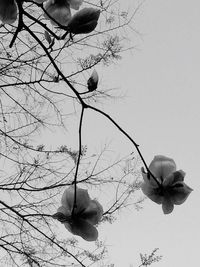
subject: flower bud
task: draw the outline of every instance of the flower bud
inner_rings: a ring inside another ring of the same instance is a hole
[[[71,18],[71,13],[68,1],[64,0],[48,0],[45,4],[44,8],[49,15],[45,14],[44,15],[48,20],[49,18],[52,24],[57,26],[57,22],[63,26],[66,26]],[[56,21],[54,21],[49,17],[51,17]]]
[[[17,18],[17,13],[18,9],[15,0],[0,0],[0,20],[5,24],[11,24],[15,22]]]
[[[68,24],[68,28],[71,33],[78,34],[83,34],[92,32],[96,27],[100,14],[100,10],[92,8],[83,8],[74,15],[71,19]]]
[[[44,34],[45,38],[49,45],[52,43],[52,40],[50,35],[48,31],[45,30]]]
[[[92,74],[88,80],[87,82],[88,88],[89,91],[91,92],[97,89],[98,81],[99,79],[98,74],[96,70],[93,70]]]

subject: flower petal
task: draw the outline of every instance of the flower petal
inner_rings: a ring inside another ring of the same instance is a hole
[[[83,212],[89,205],[91,200],[90,198],[87,190],[76,187],[76,204],[77,208],[75,210],[75,214]],[[72,211],[74,203],[74,186],[71,186],[65,190],[62,197],[61,202],[62,206],[63,206],[68,210]]]
[[[88,8],[86,7],[82,9],[74,14],[74,15],[70,20],[68,24],[68,29],[71,33],[78,34],[90,33],[92,31],[96,28],[100,14],[100,10],[98,9],[88,7]]]
[[[164,187],[168,186],[172,186],[175,183],[181,181],[181,182],[184,181],[185,172],[181,170],[177,171],[176,171],[172,173],[164,179],[163,184]]]
[[[154,188],[158,188],[158,184],[156,182],[152,177],[153,176],[149,176],[145,171],[143,167],[142,166],[141,171],[143,178],[144,182],[148,184],[150,186]]]
[[[64,222],[66,223],[63,223],[66,229],[71,233],[72,233],[72,227],[70,223],[68,222]]]
[[[62,213],[64,216],[69,218],[70,216],[71,218],[71,210],[70,210],[63,206],[62,206],[57,209],[57,213]]]
[[[177,170],[179,171],[175,171],[174,174],[174,183],[181,181],[184,181],[184,178],[186,173],[182,170]]]
[[[71,8],[77,10],[79,9],[83,2],[83,0],[68,0],[69,3]]]
[[[142,183],[141,188],[144,194],[153,201],[158,204],[161,204],[163,199],[163,196],[159,194],[159,193],[158,189],[154,188],[150,186],[146,183]]]
[[[89,205],[86,210],[85,210],[81,216],[81,218],[85,220],[91,224],[93,225],[98,224],[103,214],[103,209],[101,204],[96,200],[91,200]]]
[[[189,195],[193,190],[194,189],[192,189],[183,182],[178,182],[174,184],[172,188],[171,188],[169,192],[170,194],[170,196],[174,204],[177,205],[183,204],[188,197]]]
[[[168,214],[172,212],[174,208],[174,205],[170,197],[165,197],[163,198],[162,207],[164,214]]]
[[[66,26],[71,18],[71,12],[68,1],[58,1],[48,0],[50,1],[46,1],[44,5],[44,9],[46,10],[47,14],[45,12],[44,15],[45,18],[50,20],[52,24],[58,26],[57,22],[63,26]],[[53,18],[54,20],[50,19]],[[49,17],[48,15],[49,13]]]
[[[5,24],[11,24],[15,22],[17,18],[17,14],[18,8],[16,3],[15,0],[1,0],[0,3],[0,20]]]
[[[76,219],[76,220],[71,223],[72,224],[66,223],[64,223],[65,226],[72,234],[80,236],[87,241],[95,241],[98,237],[98,232],[96,228],[92,225],[86,221],[82,219]]]
[[[165,178],[171,174],[171,173],[176,171],[176,165],[173,159],[169,158],[165,156],[160,155],[156,155],[158,156],[155,156],[152,162],[150,163],[149,168],[150,170],[159,180],[160,181],[164,180]]]
[[[61,222],[62,223],[66,222],[67,220],[68,222],[68,218],[63,214],[64,213],[58,212],[54,214],[53,213],[52,218],[53,218]]]

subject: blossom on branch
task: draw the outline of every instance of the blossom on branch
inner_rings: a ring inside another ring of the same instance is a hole
[[[185,202],[187,198],[192,191],[192,189],[184,183],[185,172],[181,170],[176,171],[176,165],[173,159],[163,156],[159,155],[154,157],[149,167],[149,171],[153,174],[157,181],[157,183],[153,177],[144,171],[144,168],[142,168],[143,184],[142,182],[141,188],[144,194],[153,201],[158,204],[162,204],[162,207],[164,214],[168,214],[172,212],[174,208],[174,205],[179,205]]]
[[[68,24],[68,29],[71,33],[76,34],[84,34],[92,32],[96,27],[97,25],[100,14],[100,10],[99,9],[91,8],[84,8],[82,9],[76,13],[75,14],[71,19]]]
[[[15,22],[17,18],[17,14],[18,10],[17,5],[15,1],[16,0],[0,0],[0,20],[5,24],[11,24]]]
[[[98,78],[98,74],[96,70],[93,70],[92,74],[88,80],[87,82],[88,88],[89,91],[91,92],[97,89],[99,77]]]
[[[71,18],[71,12],[69,4],[67,0],[49,0],[45,3],[44,8],[49,15],[49,16],[46,14],[44,14],[45,18],[50,19],[51,23],[54,25],[58,26],[57,22],[58,23],[63,26],[66,26]],[[52,18],[54,19],[51,19]]]
[[[65,225],[65,226],[72,234],[80,236],[84,239],[88,241],[95,241],[98,236],[98,231],[94,225],[98,224],[103,214],[103,209],[100,203],[96,200],[91,200],[87,190],[76,187],[76,200],[74,204],[74,186],[71,186],[65,190],[61,199],[61,207],[58,208],[57,213],[53,215],[53,219],[54,218],[58,220]]]

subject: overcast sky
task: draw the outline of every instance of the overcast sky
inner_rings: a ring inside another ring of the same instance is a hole
[[[163,255],[163,259],[158,263],[151,266],[168,267],[199,267],[200,221],[200,176],[199,172],[200,158],[200,49],[200,0],[146,0],[136,15],[134,27],[141,35],[137,35],[133,32],[129,37],[136,49],[125,54],[122,59],[108,70],[97,68],[100,78],[100,84],[105,88],[106,84],[120,88],[121,92],[127,96],[122,101],[118,100],[101,106],[103,110],[112,116],[131,136],[140,146],[141,151],[148,164],[155,155],[164,155],[174,159],[177,164],[177,169],[183,169],[186,173],[185,182],[194,190],[183,205],[176,206],[172,214],[164,215],[160,206],[147,199],[144,203],[141,211],[130,209],[119,215],[119,219],[114,224],[104,224],[99,226],[99,236],[108,246],[110,261],[114,263],[116,267],[130,267],[131,263],[135,267],[140,265],[139,253],[151,253],[154,248],[159,248],[158,255]],[[104,118],[86,109],[84,120],[83,133],[83,143],[97,150],[106,143],[112,141],[112,145],[118,153],[123,155],[135,150],[124,136]],[[118,0],[122,3],[136,5],[136,0]],[[67,142],[73,144],[74,135],[69,132]],[[67,230],[63,235],[70,236]]]

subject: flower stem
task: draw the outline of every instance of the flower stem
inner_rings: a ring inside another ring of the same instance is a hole
[[[80,162],[80,160],[82,152],[82,129],[83,117],[85,108],[82,104],[81,116],[80,114],[79,130],[79,149],[78,156],[76,164],[76,168],[74,180],[73,182],[74,186],[74,200],[72,212],[72,216],[73,218],[74,214],[76,207],[77,189],[76,191],[77,187],[77,180],[78,170]]]

